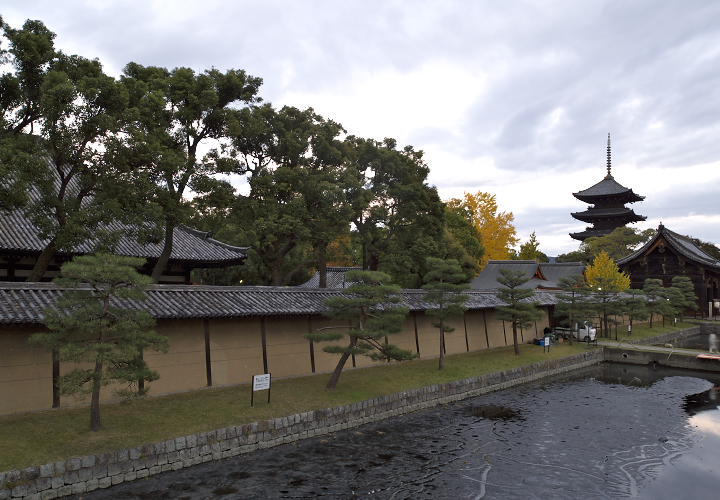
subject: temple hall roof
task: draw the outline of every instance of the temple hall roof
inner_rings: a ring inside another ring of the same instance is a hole
[[[687,237],[667,229],[664,225],[660,224],[654,236],[640,248],[631,254],[617,261],[618,265],[622,265],[627,264],[643,255],[654,245],[656,241],[662,237],[670,246],[680,254],[692,261],[715,269],[720,269],[720,261],[709,255],[700,248]]]
[[[211,238],[209,233],[196,230],[182,225],[175,228],[171,261],[210,265],[215,264],[229,265],[242,262],[246,258],[247,248],[232,246]],[[40,237],[38,228],[21,212],[16,210],[11,212],[0,212],[0,253],[9,254],[39,254],[49,241]],[[140,243],[132,234],[132,229],[118,222],[104,226],[104,230],[116,231],[121,235],[114,252],[120,255],[157,259],[163,249],[163,242]],[[66,252],[58,252],[62,254],[80,255],[94,252],[94,241],[87,241]]]

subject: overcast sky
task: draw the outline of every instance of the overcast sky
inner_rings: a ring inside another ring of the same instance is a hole
[[[431,170],[430,179],[444,199],[480,190],[496,193],[501,209],[513,212],[521,239],[536,231],[543,251],[553,255],[575,249],[578,244],[567,235],[586,226],[569,215],[586,207],[571,194],[597,183],[605,174],[605,144],[608,132],[612,133],[614,178],[647,199],[631,207],[649,219],[637,227],[657,227],[660,221],[675,231],[720,244],[720,1],[466,1],[223,1],[63,1],[2,0],[0,15],[16,28],[29,18],[42,20],[57,34],[56,45],[66,52],[99,58],[108,72],[117,76],[128,61],[169,67],[188,66],[198,70],[239,68],[263,79],[262,98],[278,106],[312,107],[319,113],[342,123],[350,134],[376,138],[391,137],[425,151]]]

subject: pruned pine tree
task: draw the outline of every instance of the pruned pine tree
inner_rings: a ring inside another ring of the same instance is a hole
[[[426,283],[423,287],[426,292],[424,299],[429,305],[426,314],[435,318],[433,325],[439,329],[439,370],[444,369],[445,351],[445,333],[454,332],[454,328],[449,326],[447,322],[452,317],[462,316],[467,307],[466,303],[469,298],[467,294],[461,293],[469,288],[469,284],[465,283],[467,278],[458,261],[453,259],[442,259],[430,257],[427,261],[428,272],[424,276]]]
[[[326,303],[329,309],[326,315],[335,319],[349,320],[351,325],[345,333],[323,329],[306,335],[308,339],[317,342],[337,341],[347,336],[349,341],[346,346],[338,345],[324,346],[323,351],[330,353],[340,354],[340,358],[326,387],[333,390],[336,386],[349,356],[365,355],[374,360],[406,360],[415,357],[412,353],[387,342],[387,337],[400,331],[408,311],[405,307],[398,305],[400,287],[388,284],[390,277],[384,273],[372,271],[349,271],[346,279],[353,284],[347,288],[345,296],[329,298]]]
[[[687,310],[693,311],[697,311],[698,307],[698,298],[695,292],[695,287],[691,279],[686,276],[674,276],[671,283],[671,287],[678,290],[679,294],[676,299],[676,306],[678,309],[680,315]]]
[[[653,328],[653,319],[654,315],[663,315],[671,314],[669,307],[669,302],[667,299],[665,289],[663,286],[662,280],[658,279],[648,278],[644,281],[643,290],[647,298],[647,307],[650,319],[650,328]]]
[[[137,272],[137,268],[144,264],[144,259],[103,254],[78,257],[63,266],[55,283],[66,290],[55,306],[45,311],[45,324],[49,331],[32,335],[30,342],[59,353],[59,361],[71,363],[91,363],[91,368],[75,368],[60,378],[61,394],[91,394],[90,429],[95,432],[101,429],[100,396],[101,388],[111,383],[124,384],[128,389],[118,391],[121,396],[129,396],[133,385],[140,379],[151,381],[158,379],[158,374],[148,368],[141,355],[147,349],[164,351],[167,347],[167,338],[153,331],[154,321],[148,312],[137,308],[137,302],[145,299],[144,289],[150,282],[150,278]]]
[[[518,328],[522,328],[527,327],[542,317],[542,313],[537,309],[536,303],[529,300],[535,293],[532,289],[521,288],[530,278],[522,272],[508,269],[500,269],[501,276],[497,278],[498,283],[503,286],[498,287],[497,296],[508,305],[497,307],[498,316],[501,320],[511,322],[512,326],[513,336],[514,351],[516,355],[520,354],[518,339]]]
[[[589,295],[590,291],[589,287],[583,275],[576,275],[567,277],[560,279],[559,283],[562,293],[557,294],[558,301],[557,308],[557,312],[567,316],[570,329],[575,331],[575,324],[579,319],[589,316],[592,306]],[[570,339],[573,339],[571,334]]]
[[[628,289],[623,295],[619,302],[620,310],[628,319],[630,327],[630,335],[632,332],[632,328],[634,320],[644,320],[649,317],[648,306],[648,302],[647,298],[642,290],[632,289]]]

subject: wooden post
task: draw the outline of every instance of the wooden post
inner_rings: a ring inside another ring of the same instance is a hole
[[[466,316],[466,312],[467,311],[463,312],[463,319],[465,336],[466,348],[466,352],[469,352],[469,343],[467,327]]]
[[[487,323],[486,316],[486,312],[484,309],[482,310],[484,327],[485,332],[487,348],[489,349],[490,348],[489,341],[489,337]]]
[[[59,352],[53,349],[52,354],[52,407],[57,409],[60,405],[60,391],[59,387],[60,367]]]
[[[417,354],[420,355],[419,339],[418,335],[417,318],[417,312],[413,312],[412,314],[414,326],[414,333],[416,346]]]
[[[212,386],[212,374],[211,353],[210,338],[209,319],[205,318],[203,321],[204,336],[205,354],[206,380],[207,386],[210,387]]]
[[[268,373],[268,359],[267,354],[266,331],[266,322],[264,316],[261,319],[261,341],[262,349],[263,369],[263,373]]]

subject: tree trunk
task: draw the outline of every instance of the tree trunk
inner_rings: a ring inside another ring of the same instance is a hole
[[[142,376],[138,378],[138,395],[143,395],[145,392],[145,380]],[[141,365],[144,359],[144,356],[143,349],[140,349],[139,353],[138,358],[140,362],[139,365]]]
[[[321,243],[321,244],[317,251],[317,264],[319,276],[319,288],[327,288],[327,264],[326,247],[325,243]]]
[[[651,329],[653,326],[653,313],[650,313],[650,317],[649,326]]]
[[[93,380],[90,419],[90,427],[91,431],[98,431],[102,429],[100,409],[100,394],[103,365],[102,361],[98,359],[96,361]]]
[[[271,285],[276,286],[280,286],[284,285],[284,276],[281,267],[281,263],[273,263],[271,270]]]
[[[153,282],[158,283],[162,274],[166,267],[172,252],[173,245],[174,231],[176,224],[175,220],[167,218],[166,220],[165,233],[165,237],[163,249],[153,269],[151,276]]]
[[[326,386],[327,389],[335,389],[345,364],[351,355],[350,352],[344,352],[341,357],[333,372],[331,377]],[[349,348],[353,348],[357,343],[357,337],[352,337]]]
[[[515,355],[519,355],[520,353],[517,334],[517,326],[516,321],[513,320],[513,335],[514,351]]]
[[[39,256],[27,280],[30,282],[35,282],[40,281],[46,272],[50,263],[57,251],[57,245],[54,239],[48,243]]]
[[[445,354],[444,341],[444,325],[441,320],[440,327],[439,338],[440,342],[439,351],[439,362],[438,369],[443,371],[444,367]]]

